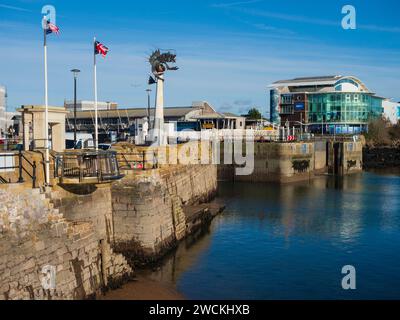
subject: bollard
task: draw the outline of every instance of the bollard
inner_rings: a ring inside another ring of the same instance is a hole
[[[22,183],[24,182],[23,177],[23,172],[22,174],[23,170],[22,163],[23,158],[22,156],[22,152],[23,151],[19,150],[19,155],[18,153],[19,161],[19,176],[18,183]]]
[[[36,187],[36,167],[37,169],[36,161],[34,161],[33,164],[32,182],[32,188],[35,189]]]

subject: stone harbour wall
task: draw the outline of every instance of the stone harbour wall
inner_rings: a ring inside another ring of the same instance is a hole
[[[192,231],[191,220],[185,215],[185,208],[207,202],[215,196],[217,189],[217,169],[215,165],[176,165],[154,170],[135,171],[120,181],[112,184],[99,185],[57,186],[44,190],[32,189],[23,184],[0,185],[0,299],[12,300],[25,299],[85,299],[93,297],[109,288],[114,288],[133,277],[133,266],[146,265],[159,259],[173,248]],[[50,273],[54,282],[54,287],[47,288],[43,282]]]
[[[254,148],[254,171],[249,175],[240,176],[235,174],[235,165],[222,165],[218,166],[218,176],[220,180],[236,181],[243,182],[270,182],[287,183],[308,180],[313,177],[315,162],[314,143],[305,142],[303,143],[260,143],[256,142]],[[223,148],[221,148],[221,159],[223,159]]]
[[[314,160],[315,164],[314,169],[316,173],[325,173],[327,170],[328,165],[327,161],[328,143],[325,141],[316,141],[315,144]]]
[[[343,174],[347,175],[348,174],[357,173],[362,172],[363,168],[363,146],[361,142],[344,142],[343,145],[344,152],[343,153]]]
[[[8,185],[0,189],[0,300],[43,299],[63,300],[68,299],[86,299],[94,296],[105,289],[123,281],[132,274],[132,270],[122,255],[115,254],[107,242],[99,241],[92,223],[82,222],[69,222],[38,189],[32,190],[19,185]]]
[[[171,166],[152,171],[150,175],[129,176],[112,186],[113,217],[114,227],[114,246],[118,252],[122,253],[137,263],[147,263],[158,259],[172,248],[187,235],[187,223],[183,208],[190,205],[207,202],[213,198],[217,191],[217,169],[215,165],[190,165],[186,166]]]
[[[86,185],[56,186],[52,188],[51,192],[47,192],[47,196],[52,204],[63,214],[66,220],[74,222],[88,222],[92,224],[98,240],[106,240],[107,242],[111,242],[113,233],[112,210],[111,188],[109,183],[104,185]]]

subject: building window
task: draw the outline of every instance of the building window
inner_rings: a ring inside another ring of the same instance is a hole
[[[292,104],[292,95],[283,95],[282,94],[281,99],[282,104]]]
[[[294,112],[294,107],[292,106],[282,106],[281,109],[281,113],[284,114],[293,114]]]

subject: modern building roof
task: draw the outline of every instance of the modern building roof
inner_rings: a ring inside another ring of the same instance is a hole
[[[313,85],[317,84],[322,83],[324,84],[328,82],[334,84],[343,77],[341,76],[318,76],[316,77],[305,77],[297,78],[286,80],[280,80],[273,83],[273,85],[278,85],[296,84],[296,85],[300,84],[305,83],[308,85]]]
[[[333,87],[339,84],[340,81],[344,80],[348,80],[352,81],[357,84],[362,92],[369,92],[368,88],[365,85],[361,80],[353,76],[348,76],[335,75],[331,76],[304,77],[285,80],[280,80],[275,82],[268,87],[273,88],[285,88],[283,87],[292,88],[300,88],[305,87],[303,88],[318,87]],[[329,91],[322,88],[321,91]]]
[[[197,116],[193,117],[196,119],[201,120],[222,119],[232,119],[243,118],[240,116],[236,115],[232,113],[220,113],[216,112],[214,113],[210,113]]]
[[[227,112],[225,112],[221,114],[225,115],[223,116],[234,118],[242,117],[243,116],[239,116],[235,114]]]
[[[121,117],[138,118],[142,118],[147,117],[148,113],[148,108],[125,108],[127,109],[103,110],[98,110],[99,117],[106,118],[117,118]],[[177,118],[184,117],[191,112],[200,110],[200,107],[173,107],[171,108],[164,108],[164,116],[166,117]],[[94,117],[94,111],[77,111],[77,119],[89,119]],[[72,111],[69,115],[69,117],[73,117]],[[154,109],[151,109],[152,114],[154,111]]]

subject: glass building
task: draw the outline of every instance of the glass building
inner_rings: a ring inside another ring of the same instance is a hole
[[[290,128],[303,126],[310,132],[319,133],[342,134],[351,134],[364,132],[368,130],[368,123],[372,120],[383,116],[383,102],[385,99],[377,96],[373,93],[358,79],[354,77],[332,76],[327,77],[301,78],[279,81],[271,85],[274,96],[278,96],[271,107],[271,121]]]

